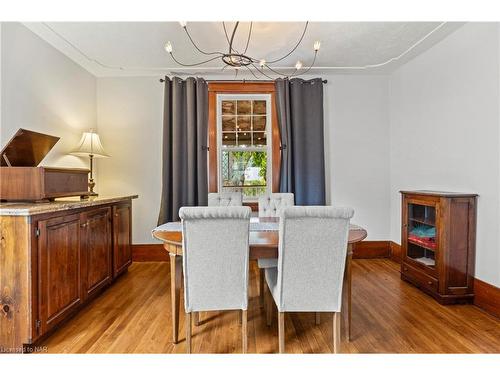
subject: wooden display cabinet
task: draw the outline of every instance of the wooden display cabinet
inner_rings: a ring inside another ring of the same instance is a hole
[[[477,194],[471,194],[429,191],[402,191],[402,239],[401,278],[413,284],[432,296],[442,304],[465,303],[472,302],[474,295],[473,284],[475,253],[476,219],[476,202]]]

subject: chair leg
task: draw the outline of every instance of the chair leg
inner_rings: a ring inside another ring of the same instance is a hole
[[[261,268],[259,268],[259,291],[260,303],[261,307],[264,307],[264,303],[265,303],[264,299],[265,297],[264,293],[265,293],[264,285],[265,281],[265,270]]]
[[[194,324],[195,326],[199,326],[200,322],[200,312],[194,312],[193,315]]]
[[[341,316],[340,312],[334,312],[333,315],[333,351],[335,354],[340,353],[341,332]]]
[[[321,313],[317,312],[315,314],[315,323],[316,325],[320,325],[320,314]]]
[[[242,323],[242,350],[243,354],[246,354],[248,350],[248,345],[247,326],[247,319],[248,315],[247,314],[247,310],[243,310],[241,311]]]
[[[265,307],[266,313],[266,322],[268,327],[270,327],[272,322],[272,318],[273,306],[272,307],[273,302],[273,298],[269,288],[265,288],[267,289],[266,298],[266,309]]]
[[[285,313],[283,312],[278,312],[278,323],[279,343],[279,352],[280,354],[285,353],[285,329],[284,325]]]
[[[186,327],[186,351],[189,355],[191,352],[191,327],[192,323],[191,318],[191,313],[186,313],[185,325]]]
[[[239,313],[239,325],[242,325],[243,323],[243,310],[240,310]]]

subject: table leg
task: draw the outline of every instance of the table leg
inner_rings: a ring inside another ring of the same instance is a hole
[[[178,255],[170,253],[170,260],[171,282],[171,302],[172,316],[173,338],[173,342],[174,344],[178,343],[179,317],[180,301],[180,292],[182,280],[182,257]]]
[[[348,342],[351,340],[351,322],[352,312],[351,299],[352,277],[352,272],[351,268],[353,249],[352,244],[348,245],[347,253],[345,270],[344,279],[345,286],[343,295],[344,319],[345,331]]]

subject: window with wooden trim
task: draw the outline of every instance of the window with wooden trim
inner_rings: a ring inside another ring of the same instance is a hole
[[[209,192],[242,191],[245,201],[257,201],[259,195],[279,190],[280,143],[275,108],[274,86],[273,82],[257,83],[216,83],[209,83]]]

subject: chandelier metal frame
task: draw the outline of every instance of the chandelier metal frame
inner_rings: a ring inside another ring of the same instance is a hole
[[[300,45],[306,33],[309,22],[306,22],[300,37],[292,49],[282,57],[268,61],[262,58],[260,59],[253,57],[247,53],[252,34],[253,26],[253,22],[250,22],[246,44],[244,49],[241,53],[235,48],[234,43],[239,24],[237,20],[229,37],[225,22],[222,22],[224,32],[228,46],[228,52],[214,51],[205,51],[196,44],[187,27],[187,22],[180,22],[180,24],[194,48],[200,53],[207,56],[215,56],[196,63],[187,64],[180,61],[174,56],[172,43],[169,40],[165,45],[165,49],[170,55],[174,62],[184,67],[195,67],[220,59],[223,63],[221,70],[231,67],[235,69],[235,75],[237,76],[240,69],[243,68],[249,71],[255,78],[259,79],[263,76],[270,79],[274,79],[269,74],[273,73],[279,76],[291,78],[306,74],[314,66],[321,43],[316,40],[313,46],[314,52],[312,63],[304,69],[300,59],[295,65],[295,71],[289,74],[280,72],[278,67],[271,65],[283,60],[292,54]],[[261,76],[256,75],[257,71]],[[266,73],[265,69],[270,71]]]

